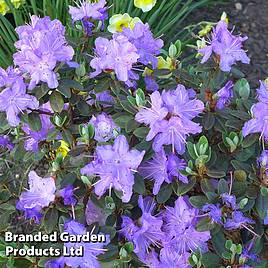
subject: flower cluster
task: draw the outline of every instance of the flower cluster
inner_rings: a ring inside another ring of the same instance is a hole
[[[134,177],[133,173],[136,171],[142,160],[145,153],[145,151],[140,152],[140,151],[134,149],[129,151],[129,146],[126,137],[120,134],[115,140],[113,145],[109,145],[97,146],[96,151],[96,159],[80,170],[82,174],[90,176],[95,174],[100,177],[100,180],[96,183],[95,188],[95,193],[99,196],[103,196],[107,189],[111,189],[113,187],[118,191],[122,192],[122,202],[129,202],[132,195],[132,188],[134,184]]]
[[[203,211],[208,213],[209,216],[213,223],[214,222],[223,225],[226,230],[233,230],[245,227],[248,224],[254,224],[254,221],[249,218],[244,216],[244,214],[238,209],[240,209],[239,205],[237,205],[235,196],[228,193],[225,193],[221,195],[222,205],[218,204],[207,204],[203,207]]]
[[[9,67],[6,71],[1,68],[0,71],[0,87],[4,89],[0,92],[0,111],[5,112],[7,117],[7,120],[10,125],[14,127],[18,125],[20,121],[19,114],[28,109],[37,109],[39,106],[39,102],[35,97],[30,95],[26,93],[26,85],[24,82],[23,78],[16,69]]]
[[[185,170],[186,166],[186,161],[180,158],[173,154],[166,155],[163,147],[160,152],[155,153],[153,158],[146,162],[140,166],[139,170],[144,179],[149,179],[154,180],[153,195],[157,195],[160,189],[161,185],[165,182],[169,184],[176,178],[184,183],[188,183],[188,178],[184,175],[179,172]]]
[[[58,78],[55,69],[58,63],[67,63],[72,60],[74,53],[73,48],[67,44],[64,34],[65,34],[65,28],[59,20],[52,20],[48,17],[43,18],[39,18],[36,16],[31,16],[31,24],[26,26],[20,26],[15,29],[20,39],[14,44],[18,50],[14,55],[14,64],[18,66],[21,71],[29,75],[30,79],[29,89],[33,89],[40,81],[47,83],[48,87],[52,89],[58,87]]]
[[[256,133],[260,132],[263,139],[268,140],[267,115],[268,117],[268,93],[267,88],[268,88],[265,82],[260,81],[260,87],[257,91],[258,95],[258,98],[257,96],[259,102],[253,105],[251,109],[251,113],[253,118],[244,124],[242,131],[244,137],[252,133]]]
[[[187,135],[200,133],[201,129],[200,125],[192,121],[191,120],[202,112],[204,108],[203,102],[194,98],[191,98],[191,91],[187,90],[183,85],[178,85],[175,90],[163,91],[162,95],[157,91],[151,94],[151,108],[144,107],[137,113],[135,119],[139,122],[150,126],[150,131],[145,139],[148,141],[154,139],[153,146],[154,152],[160,152],[163,145],[172,145],[172,153],[176,150],[178,154],[183,154],[185,150],[186,139]]]
[[[205,63],[209,59],[213,51],[219,58],[219,65],[221,70],[225,72],[230,72],[231,68],[236,62],[240,61],[245,64],[249,64],[250,60],[246,54],[246,53],[242,48],[242,43],[248,38],[246,37],[234,36],[228,29],[227,23],[223,20],[220,20],[216,26],[213,30],[211,43],[203,48],[199,49],[199,51],[203,56],[201,63]]]
[[[174,207],[168,207],[156,216],[152,216],[155,206],[155,202],[149,196],[144,199],[140,195],[139,200],[139,206],[142,211],[142,215],[137,226],[132,219],[126,216],[122,216],[122,228],[120,232],[126,237],[126,239],[133,242],[135,247],[134,252],[147,264],[152,266],[149,267],[163,267],[160,265],[170,265],[167,267],[189,267],[188,259],[190,252],[198,249],[205,253],[208,250],[206,242],[210,239],[210,235],[209,231],[201,232],[196,231],[195,226],[197,222],[196,216],[198,215],[199,211],[187,204],[186,198],[180,197],[176,200]],[[160,249],[159,259],[154,247]],[[148,254],[150,248],[151,252]]]
[[[28,179],[29,186],[29,190],[22,192],[16,206],[16,208],[25,212],[25,218],[33,218],[37,223],[42,216],[41,212],[42,208],[47,207],[50,203],[54,201],[55,197],[56,188],[54,179],[52,177],[44,178],[39,177],[33,170],[29,174],[29,181]]]
[[[120,132],[120,128],[116,126],[111,117],[111,116],[108,115],[104,113],[100,114],[95,117],[94,115],[89,122],[91,124],[94,126],[95,133],[94,135],[94,139],[99,142],[106,142],[116,137],[119,132]]]
[[[121,35],[114,35],[112,41],[105,38],[100,37],[96,39],[95,44],[96,47],[95,52],[97,55],[90,63],[91,67],[96,70],[92,73],[91,72],[91,77],[94,77],[98,75],[103,71],[109,72],[114,71],[118,79],[118,80],[129,83],[130,79],[135,79],[136,77],[135,73],[132,71],[132,67],[135,62],[136,64],[139,57],[136,47],[131,43],[128,40],[125,36]]]
[[[92,34],[92,30],[95,25],[94,26],[94,21],[101,21],[103,26],[104,26],[104,22],[108,17],[106,4],[106,0],[101,0],[95,3],[91,3],[88,1],[82,1],[80,5],[78,7],[70,6],[69,7],[69,12],[72,18],[72,22],[81,21],[84,28],[85,32],[88,36]]]

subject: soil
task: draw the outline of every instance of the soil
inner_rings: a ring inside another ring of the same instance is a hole
[[[268,75],[268,0],[230,0],[225,4],[221,5],[217,4],[215,7],[201,9],[192,16],[191,21],[197,22],[206,20],[215,22],[219,20],[223,11],[227,13],[229,19],[230,27],[235,26],[235,33],[241,33],[243,37],[245,35],[249,37],[245,44],[244,48],[248,50],[248,54],[251,59],[250,65],[241,65],[242,69],[251,85],[255,87],[259,84],[257,80],[264,80]]]

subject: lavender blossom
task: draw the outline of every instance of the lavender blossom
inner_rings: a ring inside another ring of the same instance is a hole
[[[252,116],[253,118],[245,123],[242,129],[242,133],[245,138],[247,135],[260,132],[262,137],[266,140],[268,140],[268,129],[267,124],[268,108],[268,104],[260,102],[252,106],[251,110]]]
[[[129,151],[129,146],[125,136],[121,135],[115,139],[113,146],[109,145],[97,146],[96,151],[96,159],[81,169],[81,173],[90,176],[95,174],[99,176],[100,180],[96,183],[95,188],[95,192],[98,196],[102,196],[106,190],[113,187],[117,190],[122,192],[122,201],[127,203],[130,199],[132,194],[132,188],[134,184],[134,178],[133,171],[137,170],[137,169],[141,162],[145,153],[145,151],[140,152],[134,149]]]
[[[152,245],[159,247],[161,242],[164,238],[164,234],[161,229],[163,222],[161,218],[152,215],[155,205],[155,203],[151,197],[147,197],[143,199],[142,196],[139,196],[138,204],[142,211],[142,215],[139,221],[139,226],[136,226],[133,222],[129,217],[123,216],[123,222],[121,231],[126,237],[126,238],[134,243],[134,252],[143,258],[145,257],[148,251],[148,248]]]
[[[259,101],[264,103],[268,103],[268,86],[265,81],[258,81],[260,82],[260,86],[257,90],[257,94],[258,98]]]
[[[95,95],[95,99],[93,98],[88,98],[90,99],[86,102],[90,105],[95,105],[99,102],[104,108],[109,107],[113,105],[114,104],[114,100],[113,96],[111,96],[109,91],[107,90],[97,93],[93,92],[95,91],[91,91],[90,94],[94,94]]]
[[[233,83],[232,81],[228,81],[225,86],[218,91],[215,95],[217,99],[216,109],[222,109],[227,105],[228,105],[231,99],[232,97],[233,99]]]
[[[94,139],[99,142],[106,142],[116,137],[120,131],[120,128],[117,126],[116,125],[112,119],[112,117],[104,113],[101,114],[96,116],[98,117],[93,116],[89,123],[93,125],[95,129],[95,134]]]
[[[64,205],[65,205],[76,206],[74,205],[78,202],[77,201],[74,197],[74,189],[73,185],[68,185],[68,186],[64,188],[59,191],[59,195],[63,198]]]
[[[152,159],[148,161],[141,165],[139,169],[142,175],[146,179],[151,179],[155,181],[153,191],[154,196],[159,192],[161,185],[165,182],[170,184],[175,177],[184,183],[188,183],[188,178],[180,173],[180,170],[185,170],[186,166],[186,162],[184,160],[180,159],[175,155],[171,154],[167,156],[163,148],[162,148],[160,152],[156,153]]]
[[[204,104],[199,100],[192,98],[192,91],[186,90],[183,85],[178,85],[176,90],[164,91],[161,96],[159,92],[156,91],[151,94],[151,108],[144,107],[135,115],[135,120],[150,126],[150,130],[146,138],[147,141],[154,139],[153,148],[155,152],[159,152],[163,145],[172,145],[172,152],[174,153],[176,148],[177,153],[182,154],[185,150],[186,138],[191,134],[201,133],[201,126],[191,120],[204,110]]]
[[[85,215],[87,224],[90,225],[94,223],[97,223],[101,226],[105,225],[105,224],[107,217],[107,216],[104,211],[91,200],[89,198],[86,208]]]
[[[227,230],[233,230],[238,229],[242,227],[247,224],[254,224],[254,221],[249,218],[245,217],[243,213],[240,211],[234,211],[232,214],[232,218],[229,218],[227,219],[225,225],[224,223],[224,228]]]
[[[145,75],[144,80],[146,86],[146,90],[149,92],[153,92],[158,90],[159,88],[158,84],[157,83],[154,78],[150,75]]]
[[[67,252],[70,248],[75,247],[73,248],[78,248],[82,246],[84,249],[84,253],[82,257],[78,256],[66,257],[64,257],[65,264],[73,268],[79,268],[77,267],[85,268],[92,267],[96,268],[100,268],[100,264],[97,258],[98,255],[105,253],[105,246],[110,243],[110,240],[108,234],[106,237],[106,241],[104,242],[99,242],[95,243],[91,242],[90,243],[86,242],[75,242],[77,243],[69,242],[63,245],[67,248]],[[66,223],[65,223],[64,227],[64,231],[69,233],[70,234],[81,235],[86,234],[86,229],[84,225],[73,220]]]
[[[85,0],[81,1],[80,5],[76,7],[70,6],[69,7],[69,14],[71,15],[73,23],[77,21],[81,21],[85,31],[87,35],[91,35],[92,34],[92,30],[95,25],[94,26],[94,21],[101,21],[103,26],[104,26],[104,21],[108,18],[107,7],[105,7],[106,3],[106,0],[99,0],[98,2],[94,3],[89,2]]]
[[[40,130],[38,131],[32,131],[28,124],[25,124],[22,128],[24,132],[28,135],[26,141],[25,139],[24,148],[28,151],[30,151],[37,152],[38,150],[39,143],[46,140],[48,134],[54,127],[50,120],[50,119],[49,115],[43,114],[41,114],[40,117],[42,126]],[[39,107],[41,110],[47,112],[51,112],[51,108],[49,103],[47,103]]]
[[[57,76],[54,70],[58,63],[68,63],[73,58],[74,52],[73,47],[68,46],[64,36],[66,30],[59,20],[55,20],[51,21],[49,17],[39,18],[35,15],[31,17],[31,24],[17,27],[16,30],[19,36],[19,40],[14,44],[19,51],[13,55],[15,65],[19,66],[21,71],[28,74],[31,80],[30,82],[29,89],[33,88],[41,81],[47,83],[49,88],[56,88],[58,84]]]
[[[5,135],[0,135],[0,147],[7,148],[8,150],[12,150],[14,147],[14,145],[10,140],[9,136]]]
[[[204,252],[207,251],[207,246],[206,242],[210,239],[210,233],[207,231],[203,232],[199,232],[195,230],[196,219],[195,219],[198,214],[198,209],[193,208],[187,204],[185,197],[179,197],[175,203],[175,208],[167,207],[165,213],[163,217],[165,223],[164,228],[166,235],[163,248],[161,251],[162,254],[171,255],[174,251],[178,254],[183,254],[189,251],[194,251],[199,248]]]
[[[204,205],[202,209],[203,211],[208,213],[208,215],[212,221],[219,224],[223,224],[222,217],[222,212],[221,208],[219,204],[213,205],[215,204],[207,204],[205,205]]]
[[[146,65],[151,64],[154,70],[157,66],[158,62],[158,60],[156,56],[160,54],[160,50],[163,46],[164,45],[162,40],[160,39],[154,39],[152,32],[151,32],[148,24],[144,24],[140,22],[139,22],[137,23],[136,23],[133,29],[125,27],[124,26],[122,34],[126,36],[131,43],[137,48],[137,52],[139,56],[139,57],[138,61],[143,64]]]
[[[21,75],[17,71],[10,67],[6,71],[2,69],[0,71],[0,75],[1,85],[4,89],[0,94],[0,111],[6,112],[7,120],[9,124],[14,127],[18,125],[20,121],[19,114],[28,108],[33,109],[38,109],[39,103],[35,97],[30,95],[26,93],[26,86]]]
[[[206,62],[209,59],[213,52],[220,57],[220,69],[225,72],[230,72],[231,68],[236,62],[240,61],[245,64],[249,64],[250,60],[246,54],[242,47],[242,43],[248,38],[246,37],[235,36],[228,30],[226,21],[221,20],[213,30],[211,44],[197,51],[203,55],[202,63]]]
[[[56,188],[54,179],[51,177],[46,178],[42,178],[37,175],[35,171],[30,171],[28,183],[29,183],[29,189],[21,193],[19,200],[16,205],[17,209],[24,211],[26,218],[30,218],[34,217],[38,221],[41,216],[40,212],[42,208],[47,207],[50,203],[54,201]]]
[[[221,193],[221,197],[224,204],[228,207],[234,210],[236,210],[238,207],[236,203],[236,197],[233,195],[231,195],[227,193],[223,193],[222,195]]]
[[[127,38],[121,34],[114,34],[112,41],[105,38],[100,37],[96,39],[95,44],[95,48],[96,56],[92,61],[91,59],[90,65],[95,71],[91,73],[91,77],[94,77],[98,75],[103,71],[108,72],[114,71],[118,80],[125,82],[129,82],[131,78],[135,77],[134,72],[133,74],[132,68],[133,64],[137,62],[139,55],[137,54],[137,50],[135,46],[129,42]]]

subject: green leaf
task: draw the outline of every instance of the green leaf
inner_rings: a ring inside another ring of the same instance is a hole
[[[39,114],[37,112],[33,112],[28,114],[28,123],[31,129],[31,130],[36,131],[36,132],[41,130],[42,126],[42,124]]]
[[[188,180],[190,181],[186,184],[183,183],[179,181],[175,181],[172,185],[174,192],[179,196],[181,196],[185,194],[191,190],[194,186],[196,182],[196,178],[194,177],[192,177]]]
[[[258,197],[257,197],[255,205],[256,209],[257,212],[260,218],[263,219],[267,216],[268,206],[268,196],[263,196],[259,191]]]
[[[135,180],[133,188],[134,192],[138,193],[138,194],[142,195],[144,194],[146,190],[144,180],[141,176],[137,175],[135,176]]]
[[[250,94],[250,87],[248,81],[244,78],[243,78],[239,80],[235,83],[234,87],[234,91],[237,92],[242,99],[248,99],[248,98]]]
[[[204,266],[204,268],[211,268],[220,267],[222,263],[221,258],[217,255],[213,253],[209,252],[206,253],[202,255],[202,260],[201,258],[202,263]]]
[[[141,138],[145,138],[147,135],[149,131],[150,130],[146,127],[139,127],[141,128],[137,128],[133,133],[136,137]]]
[[[157,202],[160,203],[165,203],[170,197],[172,193],[172,185],[170,184],[164,184],[166,185],[162,185],[159,192],[158,193],[156,197]]]
[[[209,217],[205,217],[205,218],[200,219],[196,225],[196,230],[200,232],[211,230],[215,227],[215,224],[213,223],[211,223],[211,221]]]
[[[43,225],[47,234],[51,233],[57,224],[58,222],[58,210],[54,208],[49,208],[51,209],[48,209],[44,217],[43,221]]]
[[[55,91],[53,91],[53,92],[50,96],[50,103],[51,107],[53,110],[54,111],[60,113],[63,109],[64,105],[64,101],[61,94],[59,92]]]
[[[216,170],[212,170],[211,169],[207,170],[207,175],[212,178],[221,178],[226,176],[226,175],[225,171]]]
[[[191,196],[189,199],[189,203],[190,201],[191,205],[197,208],[201,209],[205,204],[209,203],[209,201],[206,196],[200,195],[198,196]]]
[[[219,194],[228,193],[229,189],[229,186],[226,180],[225,179],[221,179],[218,184],[218,192]]]
[[[145,95],[142,89],[139,88],[136,92],[136,98],[135,98],[137,106],[139,107],[140,106],[144,106],[146,102],[145,97]]]

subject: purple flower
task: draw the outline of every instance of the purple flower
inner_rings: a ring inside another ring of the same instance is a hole
[[[91,200],[89,199],[87,204],[85,213],[86,219],[87,224],[90,225],[94,223],[98,223],[101,226],[105,225],[105,224],[107,217],[107,216],[104,211]]]
[[[254,224],[254,221],[246,217],[245,217],[243,213],[239,211],[234,211],[232,214],[232,218],[229,218],[227,219],[225,225],[224,223],[224,228],[227,230],[233,230],[238,229],[242,227],[247,224]]]
[[[266,81],[258,81],[260,82],[260,86],[257,90],[257,94],[258,98],[259,101],[264,103],[268,103],[268,87],[266,83],[264,82]]]
[[[50,203],[54,201],[56,188],[54,179],[51,177],[46,178],[42,178],[37,175],[35,171],[30,171],[29,176],[28,174],[29,179],[28,181],[29,185],[29,189],[21,193],[19,200],[16,205],[17,209],[24,211],[27,218],[31,218],[35,215],[38,220],[41,214],[39,213],[43,207],[47,207]]]
[[[32,16],[30,25],[16,27],[16,31],[19,36],[19,40],[14,44],[19,51],[13,55],[15,65],[19,66],[20,70],[28,74],[31,79],[29,87],[31,89],[35,87],[40,81],[47,83],[49,88],[56,88],[58,84],[57,76],[54,70],[58,62],[67,63],[71,60],[74,54],[74,49],[70,46],[68,46],[64,36],[66,30],[59,20],[55,20],[51,21],[49,17],[39,18],[36,16]]]
[[[156,153],[152,159],[148,161],[141,165],[139,169],[142,175],[146,179],[151,179],[155,181],[153,191],[154,196],[159,192],[161,185],[165,182],[170,183],[173,181],[173,177],[177,178],[183,182],[188,183],[187,177],[179,173],[180,170],[185,170],[186,166],[186,162],[184,160],[180,159],[175,155],[171,154],[167,156],[163,148],[162,148],[160,152]]]
[[[196,219],[195,219],[198,214],[198,209],[193,208],[187,204],[185,197],[179,197],[175,203],[175,208],[167,207],[165,213],[163,217],[165,223],[164,228],[166,235],[164,243],[164,247],[161,251],[162,254],[171,255],[174,251],[178,254],[183,254],[189,251],[194,251],[199,248],[204,252],[207,251],[207,246],[206,242],[210,239],[210,233],[207,231],[203,232],[199,232],[194,228],[196,223]]]
[[[96,116],[98,117],[93,116],[89,123],[93,125],[95,130],[95,134],[94,139],[99,142],[106,142],[110,140],[111,139],[115,138],[120,131],[120,127],[116,126],[111,116],[104,113],[103,113],[99,115]]]
[[[126,36],[131,43],[137,48],[137,52],[139,56],[139,57],[138,61],[144,65],[151,64],[154,70],[157,66],[158,62],[158,60],[156,56],[160,54],[160,50],[163,46],[164,45],[162,40],[160,39],[154,39],[152,32],[151,32],[148,24],[144,24],[140,22],[139,22],[137,23],[136,23],[133,29],[125,27],[123,30],[122,34]]]
[[[106,90],[99,93],[94,93],[96,92],[92,91],[90,93],[95,95],[95,100],[94,98],[90,98],[87,102],[89,105],[93,105],[97,103],[98,101],[104,107],[109,107],[113,105],[114,104],[114,100],[113,96],[111,96],[109,91],[107,90]]]
[[[69,12],[72,18],[72,22],[81,21],[82,23],[84,28],[87,35],[91,35],[92,31],[92,29],[94,26],[94,21],[98,20],[102,21],[103,26],[104,24],[104,20],[108,18],[107,9],[105,0],[99,0],[99,1],[95,3],[91,3],[85,0],[83,1],[82,1],[78,7],[69,6]]]
[[[21,75],[13,68],[9,67],[6,71],[0,68],[0,77],[1,85],[4,89],[0,94],[0,111],[5,112],[7,116],[7,120],[10,125],[14,127],[18,125],[20,121],[19,114],[28,108],[37,109],[39,105],[39,103],[35,97],[30,95],[26,93],[26,86]]]
[[[265,140],[268,140],[268,127],[267,123],[268,109],[268,104],[260,102],[252,106],[251,110],[252,116],[253,118],[245,123],[242,129],[242,133],[244,137],[250,134],[260,132],[262,138],[263,136]]]
[[[100,37],[96,39],[95,43],[95,47],[96,57],[90,62],[90,66],[96,70],[92,74],[91,72],[91,77],[94,77],[98,75],[103,71],[109,72],[114,71],[116,75],[118,80],[125,82],[129,82],[130,78],[135,76],[131,69],[132,69],[133,64],[137,62],[139,55],[137,54],[137,50],[135,46],[129,42],[127,38],[121,34],[114,35],[112,41],[105,38]]]
[[[223,193],[222,195],[221,193],[221,197],[224,204],[228,207],[234,210],[236,210],[238,207],[236,203],[236,197],[233,195],[231,195],[227,193]]]
[[[123,216],[125,215],[121,216],[122,221],[120,233],[121,234],[129,241],[133,241],[134,237],[134,235],[138,230],[139,229],[138,226],[136,226],[133,220],[127,216]]]
[[[161,96],[159,92],[155,91],[150,95],[151,101],[151,108],[144,107],[140,109],[140,110],[136,115],[134,119],[140,123],[144,123],[144,124],[152,126],[158,121],[162,120],[163,119],[167,116],[168,112],[167,108],[164,107],[164,104]],[[150,136],[154,134],[148,134]]]
[[[77,201],[74,197],[74,189],[73,185],[68,185],[68,186],[64,188],[59,191],[59,195],[63,198],[64,205],[70,205],[74,206],[77,202]]]
[[[177,152],[180,154],[184,153],[185,149],[186,139],[188,135],[192,134],[201,133],[201,125],[190,121],[204,110],[204,104],[199,100],[192,98],[192,91],[186,90],[183,85],[178,85],[176,90],[164,91],[161,96],[159,92],[156,91],[151,94],[151,108],[144,107],[135,115],[135,120],[150,126],[150,130],[146,138],[147,141],[154,139],[153,148],[155,152],[159,152],[163,145],[172,145],[172,151],[174,154],[176,148]]]
[[[267,225],[268,225],[268,209],[266,213],[267,213],[267,215],[264,220],[264,224]]]
[[[64,268],[65,266],[65,264],[64,257],[61,257],[57,259],[50,260],[46,262],[44,267],[47,268]]]
[[[129,151],[129,146],[126,137],[120,134],[115,140],[113,145],[109,145],[97,146],[96,151],[96,159],[81,169],[81,173],[90,176],[95,174],[99,176],[100,180],[96,183],[95,188],[95,192],[98,196],[102,196],[106,190],[113,187],[117,190],[122,192],[122,202],[128,202],[132,195],[132,188],[134,184],[134,177],[133,172],[137,169],[141,162],[145,153],[145,151],[140,152],[134,149]]]
[[[127,235],[127,238],[134,243],[134,252],[144,257],[148,253],[148,248],[152,245],[159,247],[161,242],[164,238],[164,234],[161,229],[163,222],[161,218],[152,215],[155,205],[154,201],[151,197],[147,197],[143,199],[142,196],[139,196],[138,204],[142,211],[142,215],[139,221],[139,226],[135,226],[130,218],[124,216],[123,221],[123,231],[121,230],[122,233]],[[127,227],[127,223],[129,226]]]
[[[64,257],[65,264],[73,268],[87,268],[89,267],[100,268],[100,265],[97,256],[104,253],[106,251],[104,247],[110,242],[109,236],[107,234],[105,242],[95,242],[97,243],[89,242],[91,243],[85,242],[79,242],[75,243],[69,242],[64,244],[64,245],[67,249],[68,252],[70,248],[78,248],[82,246],[84,249],[84,253],[82,257],[76,256],[78,257],[72,256],[74,257]],[[70,234],[81,235],[86,234],[86,229],[84,225],[73,220],[66,223],[65,223],[64,227],[64,231],[69,233]]]
[[[41,114],[40,117],[42,126],[40,130],[38,131],[32,131],[28,124],[25,124],[22,128],[24,132],[28,135],[26,141],[25,139],[24,148],[28,151],[32,151],[37,152],[38,148],[39,142],[47,140],[46,139],[48,134],[54,127],[50,120],[50,119],[49,115],[43,114]],[[40,107],[42,111],[51,112],[51,108],[49,102]]]
[[[231,98],[233,98],[233,83],[232,81],[228,81],[225,86],[218,91],[215,95],[216,95],[217,101],[216,108],[218,109],[222,109],[227,105],[229,104]]]
[[[154,78],[150,75],[145,75],[144,79],[146,87],[146,90],[150,92],[153,92],[158,90],[159,88],[158,84],[157,83]]]
[[[163,121],[153,130],[158,133],[154,139],[153,146],[154,151],[159,152],[163,145],[172,145],[172,152],[174,153],[176,148],[177,154],[183,154],[185,151],[186,138],[191,134],[196,134],[201,132],[202,128],[199,124],[195,123],[190,120],[186,119],[181,119],[180,117],[174,116],[169,119],[169,121]],[[151,140],[148,137],[147,140]]]
[[[175,90],[163,91],[162,96],[163,101],[165,105],[164,105],[172,115],[180,117],[182,119],[188,119],[190,120],[199,115],[204,109],[204,105],[202,101],[196,99],[195,96],[193,99],[193,94],[192,90],[187,90],[183,85],[179,84]]]
[[[242,63],[249,64],[250,60],[246,54],[242,47],[242,43],[248,38],[246,37],[235,36],[228,30],[226,21],[220,20],[216,27],[213,31],[211,44],[203,48],[199,49],[199,53],[203,55],[202,63],[206,62],[210,57],[213,52],[220,57],[220,69],[225,72],[230,72],[231,68],[237,61],[241,61]]]
[[[14,148],[14,144],[10,141],[10,138],[6,135],[0,135],[0,147],[7,148],[7,149],[12,150]]]
[[[268,150],[263,150],[261,155],[257,158],[257,161],[258,167],[262,167],[266,169],[268,168]]]
[[[221,208],[219,204],[213,205],[215,204],[208,204],[204,205],[202,209],[203,211],[208,213],[209,216],[212,221],[217,223],[219,224],[223,224],[222,219],[222,212]]]
[[[179,254],[175,251],[173,251],[171,255],[169,255],[165,254],[168,252],[161,251],[160,254],[160,258],[158,258],[158,254],[154,251],[152,250],[151,252],[146,254],[146,256],[139,256],[139,253],[138,255],[139,259],[143,262],[150,268],[168,268],[166,267],[173,268],[178,268],[176,267],[183,268],[189,268],[191,267],[188,261],[189,257],[190,257],[190,253],[187,252],[183,254]]]

